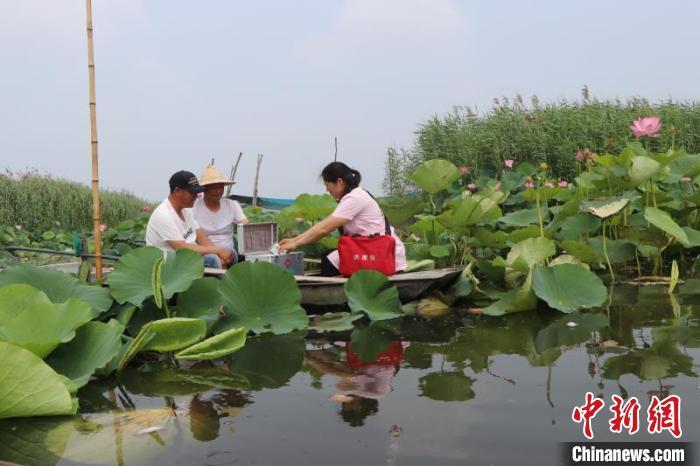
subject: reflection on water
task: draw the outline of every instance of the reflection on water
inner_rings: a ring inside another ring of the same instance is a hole
[[[678,394],[684,401],[682,414],[686,439],[698,438],[700,414],[698,373],[700,338],[700,308],[690,295],[673,301],[660,288],[616,289],[611,305],[599,311],[566,315],[542,310],[498,319],[466,315],[428,324],[418,319],[364,324],[349,332],[325,338],[297,334],[252,338],[238,354],[228,360],[177,367],[164,363],[149,363],[128,369],[119,380],[92,382],[80,392],[81,417],[0,420],[0,460],[21,464],[323,464],[392,463],[411,464],[520,463],[524,457],[537,464],[557,464],[557,442],[581,440],[580,427],[569,421],[572,405],[579,403],[587,390],[608,400],[614,394],[646,400],[653,395]],[[606,419],[596,419],[596,441],[626,440],[606,431]],[[634,440],[670,441],[669,437],[639,433]]]

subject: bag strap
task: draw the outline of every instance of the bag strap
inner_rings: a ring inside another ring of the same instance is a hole
[[[389,222],[380,205],[376,199],[369,191],[365,190],[366,193],[376,202],[380,209],[384,218],[385,222],[385,233],[387,236],[391,236],[391,227]],[[345,233],[344,234],[344,229],[342,226],[338,228],[339,233],[342,237]]]

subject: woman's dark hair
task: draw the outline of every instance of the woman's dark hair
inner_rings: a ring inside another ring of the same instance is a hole
[[[355,188],[359,186],[361,179],[361,175],[359,171],[352,169],[342,162],[332,162],[323,169],[321,175],[322,179],[327,182],[336,182],[339,178],[344,180],[347,188],[344,194],[347,194]]]

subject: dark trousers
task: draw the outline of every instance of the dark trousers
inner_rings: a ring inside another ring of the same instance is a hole
[[[330,252],[323,255],[321,260],[320,275],[326,277],[338,276],[340,273],[338,269],[333,265],[327,257]]]

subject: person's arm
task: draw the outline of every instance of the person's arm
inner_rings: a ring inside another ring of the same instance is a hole
[[[282,251],[291,251],[300,247],[317,241],[323,238],[349,221],[349,219],[340,217],[330,216],[315,224],[309,229],[297,236],[291,239],[283,239],[279,244],[279,249]]]
[[[196,229],[197,240],[196,238],[197,243],[193,245],[182,240],[172,240],[168,242],[171,247],[176,250],[182,248],[189,249],[202,255],[209,254],[216,254],[222,261],[222,266],[230,263],[234,260],[231,252],[224,248],[216,246],[201,229]]]

